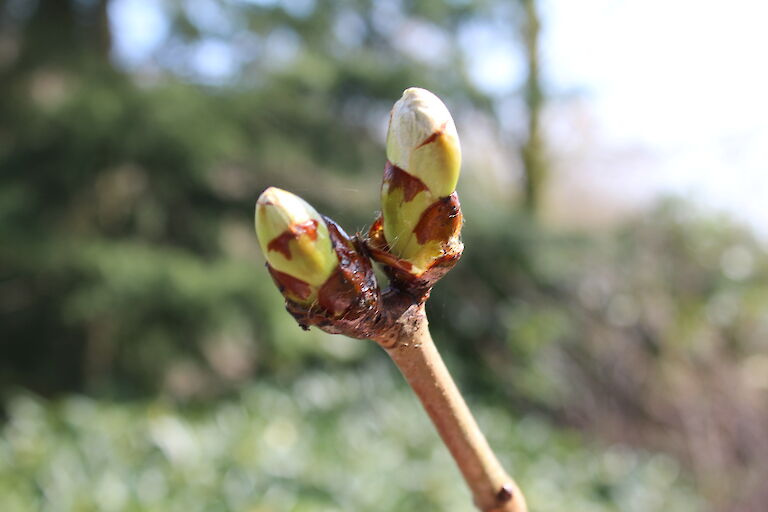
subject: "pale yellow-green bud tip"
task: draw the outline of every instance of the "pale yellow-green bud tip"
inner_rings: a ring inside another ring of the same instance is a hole
[[[424,89],[413,87],[405,90],[402,96],[392,108],[387,139],[387,158],[394,165],[422,181],[436,198],[450,195],[455,189],[459,176],[461,161],[461,152],[459,140],[454,122],[446,106],[436,95]]]
[[[339,264],[338,257],[332,246],[326,223],[314,208],[295,194],[271,186],[262,193],[256,204],[255,227],[261,248],[271,268],[305,283],[296,284],[298,290],[288,290],[293,292],[291,298],[306,301],[314,300],[321,285],[326,282]]]

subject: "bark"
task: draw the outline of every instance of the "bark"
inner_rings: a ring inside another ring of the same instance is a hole
[[[387,333],[375,339],[387,352],[417,395],[455,461],[470,489],[477,508],[484,512],[526,512],[527,508],[524,497],[512,478],[503,469],[478,426],[435,346],[430,334],[423,304],[416,304],[407,310]]]

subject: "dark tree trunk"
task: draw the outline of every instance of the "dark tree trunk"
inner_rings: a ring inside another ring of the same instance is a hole
[[[528,116],[527,133],[521,149],[524,171],[524,209],[533,216],[537,215],[541,207],[542,196],[547,174],[544,146],[541,131],[541,116],[545,99],[540,75],[539,44],[541,26],[536,0],[522,0],[524,10],[523,33],[527,71],[524,93]]]
[[[93,60],[108,61],[111,47],[111,33],[108,16],[108,0],[98,0],[89,5],[71,0],[39,0],[38,4],[22,31],[21,40],[21,51],[18,62],[21,68],[33,68],[43,64],[52,64],[64,66],[76,66],[78,62]]]

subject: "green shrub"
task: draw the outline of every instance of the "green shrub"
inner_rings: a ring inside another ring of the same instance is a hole
[[[297,511],[473,511],[473,506],[458,472],[414,396],[387,365],[373,365],[360,372],[340,372],[337,376],[313,371],[287,385],[265,381],[244,389],[236,398],[200,408],[178,408],[160,399],[125,404],[94,400],[77,394],[51,402],[21,392],[8,401],[8,419],[0,432],[0,509],[5,512],[28,511],[180,511]],[[621,446],[596,447],[572,432],[558,430],[533,414],[516,420],[505,409],[477,406],[478,419],[506,465],[516,473],[535,511],[697,511],[699,503],[686,484],[675,461],[664,455],[633,452]]]

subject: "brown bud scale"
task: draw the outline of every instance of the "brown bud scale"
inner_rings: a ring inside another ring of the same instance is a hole
[[[280,272],[267,263],[266,265],[269,272],[281,293],[285,294],[287,293],[301,300],[306,300],[311,295],[311,288],[309,284],[304,281],[294,277],[286,273]]]
[[[381,311],[381,294],[366,247],[356,238],[351,240],[342,229],[331,220],[324,217],[334,249],[338,256],[340,263],[337,269],[318,291],[318,306],[306,307],[287,298],[285,307],[294,317],[302,328],[306,329],[310,326],[316,326],[330,333],[342,334],[355,338],[371,338],[380,329]]]
[[[409,202],[420,192],[429,190],[424,182],[418,178],[410,174],[406,171],[388,161],[386,162],[384,174],[384,182],[388,183],[390,191],[400,188],[403,190],[404,201]]]
[[[293,224],[284,232],[268,243],[267,250],[272,251],[279,252],[284,255],[286,259],[291,260],[292,256],[289,247],[289,242],[297,239],[303,235],[308,235],[312,241],[317,240],[317,231],[318,221],[314,219],[310,219],[304,222]]]
[[[417,238],[418,244],[423,244],[429,241],[436,240],[448,240],[458,235],[462,224],[462,216],[456,194],[447,197],[441,198],[428,207],[422,214],[416,226],[413,231]]]
[[[318,301],[321,307],[330,313],[335,314],[343,313],[351,306],[355,299],[355,287],[345,279],[344,274],[339,266],[336,270],[322,286],[318,293]]]
[[[449,271],[453,268],[460,258],[463,251],[463,245],[459,238],[459,233],[463,219],[458,196],[455,192],[449,196],[438,200],[425,211],[415,230],[419,243],[434,240],[445,240],[442,245],[443,255],[437,258],[431,263],[430,267],[420,274],[415,274],[411,263],[391,253],[383,229],[383,220],[380,216],[371,227],[365,243],[372,258],[383,266],[383,270],[392,281],[392,286],[413,296],[419,301],[426,300],[433,285]]]
[[[441,240],[443,254],[432,262],[427,270],[416,275],[410,262],[399,258],[390,252],[383,230],[383,221],[380,216],[370,229],[364,241],[358,237],[350,238],[333,220],[323,217],[333,246],[340,264],[318,291],[317,301],[309,305],[300,301],[310,297],[311,289],[307,283],[269,267],[270,272],[286,298],[286,308],[304,329],[315,326],[329,333],[343,334],[355,338],[382,339],[396,327],[398,318],[409,308],[423,303],[428,297],[432,286],[456,264],[464,249],[459,237],[462,217],[457,194],[439,199],[427,208],[415,230],[419,242]],[[391,281],[389,290],[382,294],[375,277],[371,259],[380,263]],[[407,173],[391,165],[394,174],[402,173],[407,178]]]

